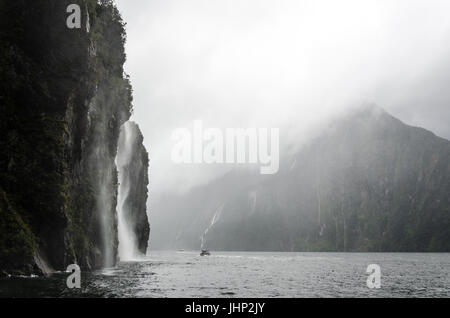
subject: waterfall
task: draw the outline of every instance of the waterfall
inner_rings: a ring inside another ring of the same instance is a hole
[[[206,245],[206,236],[210,229],[217,223],[220,218],[222,211],[224,207],[224,204],[223,204],[217,208],[209,225],[205,230],[202,236],[201,237],[201,249],[205,249]]]
[[[136,139],[135,132],[132,128],[130,122],[127,122],[122,125],[120,132],[116,161],[116,165],[118,170],[118,179],[119,183],[117,204],[118,222],[118,241],[119,239],[118,251],[120,260],[124,261],[131,260],[138,258],[139,254],[137,246],[137,239],[129,219],[130,213],[130,206],[127,202],[132,184],[129,171],[132,157],[132,153],[135,149],[134,145]]]
[[[110,267],[114,266],[115,262],[115,255],[112,248],[111,242],[113,239],[113,235],[111,232],[111,226],[112,222],[110,214],[111,208],[111,197],[109,193],[109,186],[111,182],[110,168],[105,169],[104,175],[101,179],[100,177],[98,187],[99,193],[97,199],[97,210],[100,215],[101,225],[101,229],[103,241],[102,243],[104,252],[104,267]]]
[[[92,136],[90,142],[89,154],[87,160],[87,168],[90,173],[95,176],[93,183],[95,194],[95,216],[99,226],[96,241],[97,245],[100,250],[95,252],[96,258],[93,259],[95,266],[110,267],[114,266],[116,262],[116,254],[114,248],[116,239],[115,226],[115,217],[114,194],[115,184],[114,175],[116,167],[112,158],[109,147],[110,135],[107,126],[98,124],[106,115],[101,103],[100,104],[95,97],[89,104],[87,120],[88,129],[95,131]]]

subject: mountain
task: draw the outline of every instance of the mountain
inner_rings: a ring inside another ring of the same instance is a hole
[[[44,274],[53,270],[65,270],[68,264],[77,263],[83,270],[115,265],[117,258],[117,169],[115,163],[120,128],[130,117],[132,110],[132,89],[123,67],[125,60],[124,44],[125,38],[124,24],[117,9],[111,0],[54,0],[16,1],[0,0],[0,112],[2,123],[0,129],[0,260],[0,274]],[[70,9],[74,5],[78,5],[81,20],[78,28],[69,28]]]
[[[285,153],[280,162],[280,171],[274,175],[260,175],[256,170],[235,170],[205,185],[194,188],[183,194],[165,193],[153,206],[155,231],[151,238],[153,248],[176,248],[199,249],[202,243],[212,250],[283,251],[358,251],[391,252],[403,251],[450,252],[450,142],[423,129],[406,125],[376,106],[363,106],[334,121],[326,130],[297,151]]]

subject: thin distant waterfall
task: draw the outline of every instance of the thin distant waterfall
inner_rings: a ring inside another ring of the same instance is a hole
[[[201,249],[206,249],[206,236],[211,228],[217,223],[220,218],[222,211],[224,207],[224,204],[218,207],[218,208],[215,212],[211,221],[209,225],[205,230],[202,236],[201,237]]]
[[[123,261],[136,259],[139,255],[137,244],[137,239],[128,219],[130,213],[128,204],[126,203],[130,193],[130,187],[132,186],[129,173],[127,173],[127,169],[129,169],[133,148],[135,138],[134,131],[131,127],[129,122],[126,122],[121,128],[119,139],[118,150],[116,161],[118,172],[118,178],[119,182],[117,208],[118,218],[118,238],[119,242],[118,247],[119,258]]]

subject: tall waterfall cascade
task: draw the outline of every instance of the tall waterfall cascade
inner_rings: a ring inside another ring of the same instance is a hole
[[[148,219],[146,213],[146,208],[148,177],[147,175],[148,163],[148,156],[146,151],[142,144],[143,138],[138,126],[133,122],[129,121],[122,125],[119,138],[118,149],[116,160],[116,164],[118,172],[118,180],[119,184],[118,191],[117,209],[118,223],[118,253],[120,261],[125,261],[134,260],[142,257],[146,252],[149,229]]]

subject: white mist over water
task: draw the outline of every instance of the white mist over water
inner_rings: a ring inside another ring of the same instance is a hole
[[[127,215],[129,215],[128,206],[126,202],[130,192],[130,187],[132,186],[129,173],[126,173],[129,166],[133,149],[133,141],[136,137],[132,129],[130,129],[130,122],[126,122],[121,128],[119,139],[116,161],[119,185],[118,192],[117,210],[118,216],[118,237],[119,241],[118,250],[120,261],[134,260],[139,256],[136,237],[127,219]]]

